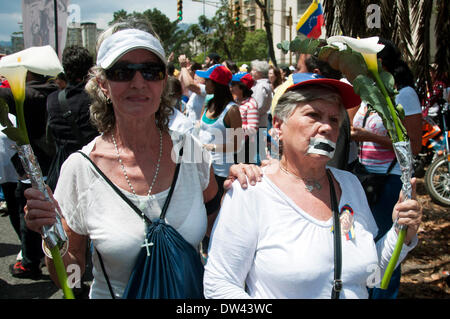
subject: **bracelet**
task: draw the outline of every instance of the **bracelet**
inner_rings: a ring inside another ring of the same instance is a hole
[[[42,249],[45,255],[51,259],[53,259],[51,252],[46,243],[44,239],[42,241]],[[60,252],[62,258],[66,253],[67,253],[69,245],[68,238],[67,241],[65,241],[63,245],[60,249]]]

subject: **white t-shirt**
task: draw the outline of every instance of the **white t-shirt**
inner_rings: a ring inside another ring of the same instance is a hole
[[[18,175],[10,159],[18,152],[12,147],[16,145],[16,143],[7,137],[2,131],[5,127],[0,124],[0,184],[10,182],[14,183],[18,181]],[[10,120],[14,125],[16,122],[16,118],[13,114],[8,114]]]
[[[177,109],[173,107],[173,114],[169,116],[169,122],[168,126],[170,130],[175,131],[181,134],[189,133],[193,133],[192,132],[194,128],[193,123],[181,112]]]
[[[264,176],[261,182],[244,190],[235,182],[232,189],[227,192],[213,230],[204,277],[204,297],[217,299],[228,298],[319,298],[330,299],[334,272],[334,258],[332,224],[332,218],[326,221],[317,220],[300,208],[275,185],[268,177]],[[339,210],[346,204],[351,206],[354,212],[354,238],[349,240],[342,233],[342,274],[343,288],[340,298],[367,298],[366,281],[376,277],[375,269],[378,264],[382,270],[386,267],[396,244],[397,236],[393,228],[375,245],[374,239],[378,230],[367,203],[364,192],[357,178],[348,172],[331,168],[332,173],[340,185],[342,192],[339,204]],[[404,244],[399,261],[416,245],[416,239],[409,247]]]
[[[368,141],[364,141],[362,144],[362,158],[360,158],[361,163],[364,165],[368,172],[382,174],[386,173],[393,160],[396,157],[394,151],[386,147],[376,143]],[[396,98],[395,102],[402,105],[406,116],[421,114],[421,105],[416,92],[412,87],[404,87],[399,92]],[[388,135],[387,130],[384,126],[382,119],[377,113],[371,113],[368,117],[364,128],[377,135],[386,136]],[[366,103],[362,102],[360,107],[355,115],[353,119],[353,127],[362,127],[363,120],[366,112]],[[394,166],[390,173],[394,175],[402,175],[398,161]]]
[[[187,116],[191,122],[195,123],[196,121],[200,120],[201,114],[202,109],[205,102],[206,95],[205,86],[204,84],[197,84],[200,88],[200,94],[193,92],[192,93],[186,105],[187,112]]]
[[[100,252],[115,295],[120,298],[125,288],[144,239],[144,232],[145,226],[143,221],[97,172],[88,160],[78,153],[73,153],[63,164],[60,177],[56,188],[55,195],[68,225],[73,231],[81,235],[89,236],[94,246]],[[171,131],[174,148],[184,145],[184,151],[178,178],[166,216],[165,221],[179,232],[192,246],[196,248],[205,235],[207,220],[202,191],[206,189],[209,183],[210,169],[210,161],[208,152],[203,151],[200,145],[188,135],[180,135]],[[135,196],[128,190],[121,190],[137,207],[142,202],[148,203],[145,215],[152,220],[159,217],[169,189],[157,194],[149,196]],[[94,279],[91,287],[90,298],[111,298],[104,275],[100,266],[97,253],[93,252],[93,271]],[[195,164],[190,158],[190,153],[192,149],[202,155],[205,160]],[[90,154],[98,137],[81,150],[86,154]]]
[[[267,78],[263,78],[256,81],[255,85],[252,88],[253,93],[252,96],[256,101],[258,106],[259,118],[259,127],[264,128],[268,127],[268,114],[270,111],[272,100],[272,90],[270,82]]]

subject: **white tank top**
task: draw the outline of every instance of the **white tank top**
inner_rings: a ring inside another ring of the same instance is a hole
[[[200,141],[204,144],[223,144],[232,145],[233,135],[230,128],[226,128],[224,118],[229,110],[234,106],[238,106],[234,102],[230,102],[216,119],[209,119],[206,115],[206,109],[201,118],[199,136]],[[226,152],[211,152],[214,174],[222,177],[227,177],[230,168],[234,163],[234,150],[231,149]]]

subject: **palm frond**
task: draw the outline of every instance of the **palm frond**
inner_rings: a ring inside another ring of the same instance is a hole
[[[337,13],[335,9],[334,1],[332,0],[323,0],[324,20],[325,25],[326,29],[326,34],[328,37],[339,34],[338,33],[338,31],[336,27],[335,20],[335,16]]]
[[[413,14],[412,18],[414,25],[418,25],[415,47],[415,56],[413,69],[418,80],[419,85],[424,87],[426,83],[430,83],[429,71],[430,57],[430,24],[433,5],[433,1],[425,0],[413,2],[412,8]]]
[[[435,25],[435,29],[437,50],[434,58],[434,62],[438,65],[438,69],[437,76],[442,77],[445,72],[449,72],[450,68],[449,62],[450,56],[450,18],[449,20],[450,12],[450,1],[446,0],[437,0],[437,16]]]
[[[410,16],[410,0],[398,0],[397,3],[396,26],[396,31],[395,31],[393,39],[403,54],[403,58],[408,62],[413,60],[413,56],[411,51],[412,43],[411,23]]]

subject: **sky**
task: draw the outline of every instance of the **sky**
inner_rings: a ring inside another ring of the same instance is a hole
[[[93,22],[97,23],[97,28],[101,29],[106,27],[108,22],[112,20],[114,12],[123,9],[129,13],[135,12],[142,12],[148,9],[156,8],[166,15],[173,22],[177,17],[177,0],[69,0],[69,4],[74,4],[79,5],[81,13],[81,22]],[[0,41],[10,41],[12,32],[20,31],[20,27],[18,23],[22,21],[22,0],[0,0]],[[198,23],[198,17],[203,14],[203,5],[202,0],[198,2],[190,0],[183,0],[183,23]],[[210,18],[215,15],[216,6],[205,4],[205,15]],[[206,3],[219,2],[216,0],[207,0]]]

